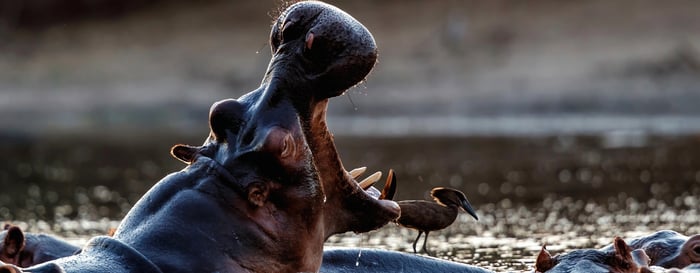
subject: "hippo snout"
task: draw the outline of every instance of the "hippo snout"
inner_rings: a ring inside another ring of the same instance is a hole
[[[302,95],[311,95],[317,100],[338,96],[365,78],[377,61],[377,51],[374,39],[369,31],[350,15],[335,7],[321,2],[300,2],[289,7],[279,18],[273,26],[271,32],[270,41],[273,57],[268,73],[280,62],[294,65],[293,69],[284,71],[284,75],[274,75],[289,80],[288,76],[295,76],[302,72],[301,76],[311,84],[310,88],[294,91],[305,93]],[[306,94],[310,89],[312,94]]]

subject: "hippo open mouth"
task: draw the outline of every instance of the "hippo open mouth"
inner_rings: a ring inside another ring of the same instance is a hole
[[[308,194],[306,202],[317,202],[317,207],[322,207],[324,238],[346,231],[363,232],[378,228],[399,216],[400,209],[394,201],[377,199],[376,189],[363,190],[345,169],[338,155],[332,136],[326,125],[326,112],[329,98],[338,96],[364,79],[376,63],[377,53],[375,42],[369,31],[356,20],[342,10],[320,2],[303,2],[289,6],[273,24],[270,39],[272,58],[259,88],[237,99],[227,99],[214,104],[210,113],[211,135],[202,147],[176,146],[172,153],[183,161],[192,162],[197,155],[203,155],[214,159],[228,169],[240,167],[240,159],[252,153],[264,152],[271,155],[284,171],[269,171],[279,174],[278,184],[303,184]],[[248,181],[240,185],[244,189],[249,187]],[[260,165],[275,165],[260,161]],[[265,196],[266,190],[260,191]]]
[[[306,139],[312,153],[326,199],[324,206],[326,218],[325,223],[326,237],[336,233],[348,231],[363,232],[378,228],[399,216],[400,210],[394,201],[379,200],[363,191],[344,168],[334,145],[333,138],[326,125],[326,111],[329,98],[343,94],[348,89],[364,79],[376,63],[377,51],[373,37],[365,27],[345,12],[332,6],[317,2],[303,2],[289,7],[273,25],[271,33],[271,46],[274,55],[267,73],[273,81],[278,80],[296,86],[293,90],[292,98],[298,111]],[[289,81],[300,76],[305,79],[294,82]],[[279,71],[279,64],[286,68]]]

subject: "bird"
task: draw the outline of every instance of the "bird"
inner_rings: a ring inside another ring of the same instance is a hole
[[[465,211],[478,221],[478,217],[475,211],[463,192],[455,189],[444,187],[437,187],[431,190],[431,195],[435,202],[423,200],[403,200],[397,202],[401,209],[401,214],[399,218],[395,220],[397,224],[404,227],[418,230],[418,235],[413,243],[413,252],[417,254],[416,245],[423,232],[425,234],[422,251],[430,255],[427,249],[427,238],[430,232],[443,229],[449,226],[455,221],[460,209]]]

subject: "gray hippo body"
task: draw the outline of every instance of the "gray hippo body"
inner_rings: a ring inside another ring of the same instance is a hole
[[[460,263],[452,262],[435,258],[400,252],[365,248],[332,248],[324,250],[323,261],[320,271],[322,273],[382,272],[426,273],[436,272],[449,273],[488,273],[492,271],[481,268]]]
[[[161,273],[160,268],[154,264],[147,258],[133,248],[122,242],[106,236],[100,236],[92,239],[85,246],[79,254],[72,255],[24,269],[23,272],[42,273],[61,273],[70,272],[93,273],[118,272],[142,272]]]

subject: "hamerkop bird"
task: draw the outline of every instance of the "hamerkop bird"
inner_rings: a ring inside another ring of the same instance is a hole
[[[401,209],[401,216],[395,221],[400,225],[409,228],[415,229],[419,232],[413,244],[414,253],[417,253],[416,249],[416,245],[423,232],[425,232],[424,242],[422,250],[426,253],[430,254],[427,249],[427,239],[429,232],[446,228],[454,222],[458,214],[460,208],[468,213],[478,221],[478,217],[465,195],[461,192],[455,189],[440,187],[432,189],[431,194],[435,202],[420,200],[405,200],[397,202]]]

